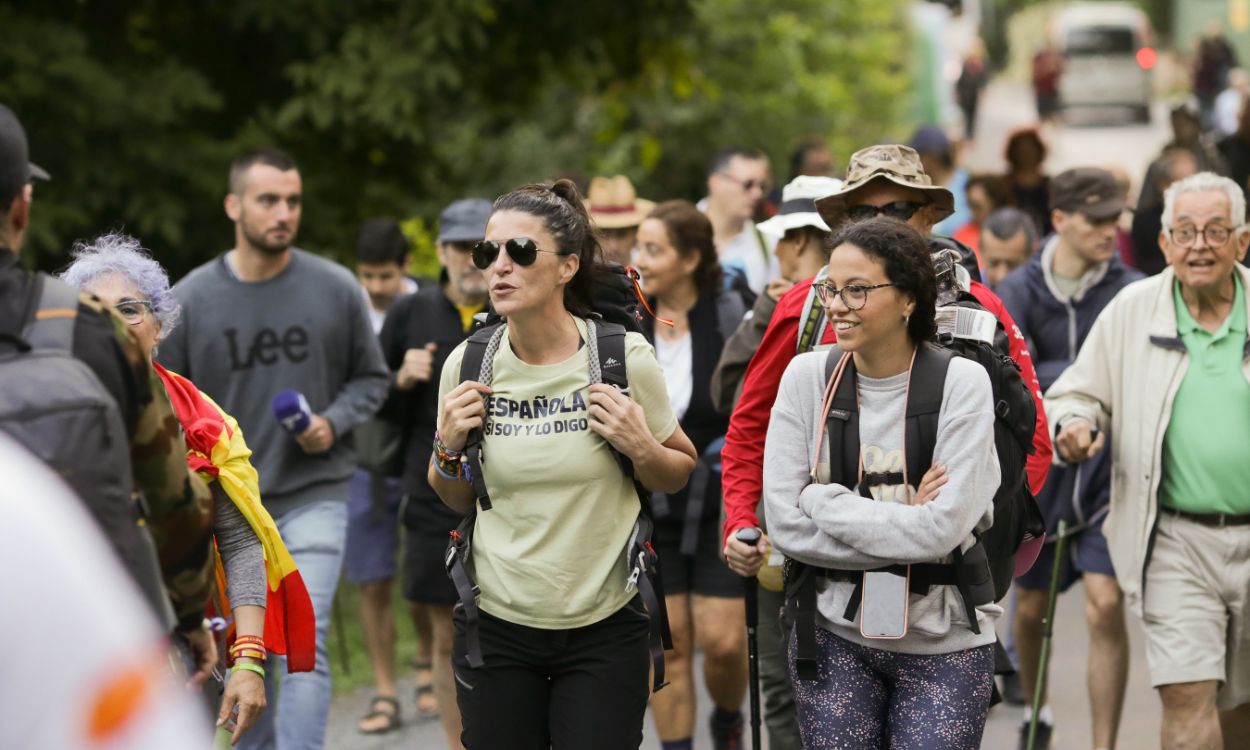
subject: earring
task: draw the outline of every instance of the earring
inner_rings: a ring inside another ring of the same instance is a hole
[[[905,326],[909,326],[910,315],[905,315],[904,318],[905,322]]]

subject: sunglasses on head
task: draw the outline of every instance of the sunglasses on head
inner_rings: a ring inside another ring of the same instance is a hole
[[[880,206],[876,206],[864,204],[849,207],[846,211],[846,216],[853,222],[863,221],[881,215],[902,221],[907,221],[926,204],[909,201],[896,201]]]
[[[496,260],[502,250],[506,250],[508,257],[517,264],[524,267],[530,266],[535,262],[538,252],[546,252],[554,254],[560,254],[553,251],[541,250],[537,245],[535,241],[529,238],[513,238],[503,243],[487,240],[480,241],[473,247],[472,256],[474,265],[483,270],[489,268]]]

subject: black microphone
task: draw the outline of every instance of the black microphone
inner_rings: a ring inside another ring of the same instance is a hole
[[[293,436],[298,436],[308,429],[311,423],[312,412],[306,399],[299,391],[292,389],[287,389],[276,394],[272,401],[274,415],[283,429]]]

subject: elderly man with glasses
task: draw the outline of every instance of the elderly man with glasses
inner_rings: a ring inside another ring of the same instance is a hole
[[[1047,412],[1056,429],[1058,454],[1069,463],[1083,462],[1102,450],[1107,429],[1114,433],[1111,505],[1103,527],[1117,576],[1131,610],[1143,620],[1152,684],[1158,688],[1163,708],[1162,747],[1207,749],[1245,747],[1250,743],[1250,628],[1244,618],[1250,603],[1250,464],[1243,453],[1250,442],[1250,345],[1246,293],[1250,272],[1240,264],[1250,243],[1245,222],[1246,199],[1236,183],[1208,172],[1172,184],[1166,193],[1159,243],[1170,266],[1161,273],[1130,285],[1103,310],[1076,359],[1047,392]]]

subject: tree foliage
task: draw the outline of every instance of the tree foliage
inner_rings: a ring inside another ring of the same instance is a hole
[[[371,215],[393,215],[427,243],[440,207],[461,195],[493,196],[521,183],[559,176],[628,173],[647,197],[699,197],[709,152],[728,144],[754,145],[773,154],[776,179],[785,179],[784,157],[800,137],[826,135],[840,160],[859,146],[897,133],[906,95],[904,0],[635,0],[629,3],[568,3],[551,0],[355,0],[349,4],[323,0],[235,0],[229,3],[168,3],[157,0],[46,0],[38,3],[0,4],[0,99],[19,113],[29,131],[33,156],[55,179],[38,187],[27,257],[46,268],[63,265],[71,241],[115,227],[136,233],[177,276],[229,245],[233,235],[221,207],[229,159],[245,147],[270,143],[290,151],[301,164],[306,196],[301,245],[342,259],[349,256],[357,225]]]

